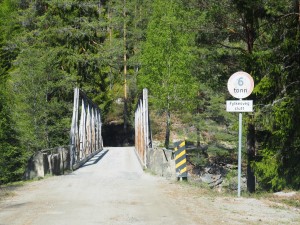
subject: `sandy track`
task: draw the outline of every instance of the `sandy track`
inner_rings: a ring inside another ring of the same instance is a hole
[[[111,225],[178,225],[186,224],[190,225],[197,224],[300,224],[300,213],[292,209],[277,208],[271,207],[267,204],[257,200],[241,198],[239,199],[201,196],[196,188],[175,183],[143,172],[132,147],[127,148],[108,148],[99,155],[90,160],[84,167],[68,175],[50,178],[27,184],[16,192],[15,196],[11,197],[0,203],[0,225],[92,225],[96,224]]]

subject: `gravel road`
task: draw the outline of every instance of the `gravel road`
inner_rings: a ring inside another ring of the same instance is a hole
[[[93,225],[97,224],[108,225],[167,225],[226,224],[300,224],[300,213],[295,209],[272,205],[255,199],[226,197],[202,196],[198,189],[187,185],[183,185],[154,176],[143,172],[132,147],[126,148],[107,148],[88,162],[80,169],[68,175],[53,177],[29,183],[17,190],[14,195],[0,202],[0,225]]]

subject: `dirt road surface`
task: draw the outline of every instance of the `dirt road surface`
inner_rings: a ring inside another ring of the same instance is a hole
[[[242,224],[300,224],[300,212],[294,209],[271,204],[254,199],[244,198],[220,197],[205,195],[201,195],[197,189],[188,185],[184,185],[155,176],[143,172],[132,147],[126,148],[108,148],[100,154],[96,156],[80,169],[68,175],[53,177],[29,183],[17,190],[14,196],[7,198],[0,203],[0,225],[105,225],[166,225],[227,224],[233,225]]]

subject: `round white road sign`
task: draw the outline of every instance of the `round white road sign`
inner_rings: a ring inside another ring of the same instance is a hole
[[[236,98],[241,99],[248,97],[252,92],[254,87],[254,80],[248,73],[241,71],[238,72],[234,73],[229,79],[227,84],[228,90],[231,95]]]

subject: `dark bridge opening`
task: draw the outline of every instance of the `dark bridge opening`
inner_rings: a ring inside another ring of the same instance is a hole
[[[124,125],[123,123],[117,124],[112,123],[110,124],[103,124],[102,129],[102,134],[103,142],[104,146],[117,147],[135,146],[134,145],[134,136],[135,136],[134,132],[134,128],[128,125],[126,130],[124,129]]]

